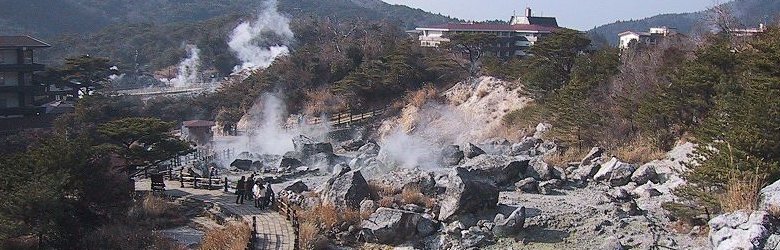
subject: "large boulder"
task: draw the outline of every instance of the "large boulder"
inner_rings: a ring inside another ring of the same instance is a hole
[[[426,237],[432,233],[431,227],[434,223],[420,214],[407,211],[381,207],[376,210],[369,218],[361,223],[363,230],[364,237],[368,242],[384,244],[397,245],[413,239]]]
[[[577,181],[585,181],[590,180],[596,175],[599,170],[599,166],[596,162],[591,164],[581,165],[574,170],[571,175],[571,179]]]
[[[455,145],[447,145],[442,149],[440,157],[441,157],[441,163],[445,166],[452,166],[457,165],[462,161],[464,157],[464,153],[460,148],[459,146]]]
[[[252,160],[236,159],[229,165],[231,166],[244,171],[248,171],[251,170],[253,162]]]
[[[780,181],[777,181],[765,187],[760,190],[760,194],[761,198],[760,199],[759,207],[764,210],[776,209],[780,209]]]
[[[604,149],[603,149],[599,147],[593,147],[586,156],[582,159],[581,164],[583,165],[587,165],[591,164],[595,160],[602,156],[603,152],[604,154]]]
[[[485,154],[485,151],[473,144],[469,143],[464,147],[463,153],[464,152],[465,157],[469,159],[476,157],[480,155]]]
[[[622,186],[628,184],[631,180],[632,173],[636,170],[636,166],[628,163],[620,162],[617,158],[613,157],[606,163],[602,164],[598,172],[594,176],[595,181],[607,181],[612,187],[618,186]]]
[[[302,180],[298,179],[291,184],[282,190],[285,191],[291,191],[291,192],[299,194],[304,192],[309,191],[309,188]]]
[[[537,180],[531,177],[526,178],[515,183],[516,190],[525,193],[539,193],[539,184]]]
[[[503,214],[497,214],[494,220],[495,224],[492,231],[495,236],[502,237],[507,237],[512,236],[518,233],[524,226],[526,215],[525,207],[520,207],[511,213],[509,217],[504,218]]]
[[[464,168],[458,167],[451,170],[448,183],[440,205],[439,220],[449,220],[456,215],[477,212],[484,209],[496,208],[498,202],[499,192],[498,188],[492,182],[479,177]]]
[[[302,166],[303,164],[298,155],[296,152],[291,151],[284,154],[280,162],[279,168],[278,169],[282,171],[284,171]]]
[[[368,141],[362,146],[358,149],[358,152],[363,154],[378,155],[380,151],[380,147],[376,142],[372,141]]]
[[[461,166],[477,176],[485,179],[494,181],[495,185],[502,186],[512,184],[521,178],[521,174],[525,172],[529,164],[529,160],[521,160],[511,157],[496,155],[488,155],[484,154],[468,160]]]
[[[644,164],[637,169],[631,176],[631,180],[639,185],[644,184],[648,182],[653,182],[657,184],[659,183],[657,174],[655,170],[655,166],[652,164]]]
[[[527,176],[532,177],[540,181],[550,180],[554,178],[553,167],[550,166],[540,158],[538,157],[534,158],[530,161],[530,166],[526,169],[525,174]]]
[[[537,145],[538,144],[542,142],[542,140],[537,138],[531,137],[527,137],[525,138],[524,138],[518,143],[512,145],[510,151],[510,155],[514,156],[519,155],[536,155],[530,151],[534,151]]]
[[[345,168],[339,173],[330,178],[322,190],[321,198],[324,202],[328,202],[338,207],[343,208],[348,207],[354,209],[359,209],[360,203],[362,200],[372,198],[368,184],[359,170],[352,171],[348,168]]]
[[[740,210],[735,212],[720,215],[712,219],[708,223],[710,228],[709,237],[710,242],[713,249],[764,249],[765,244],[771,233],[772,223],[771,216],[765,211],[754,211]]]

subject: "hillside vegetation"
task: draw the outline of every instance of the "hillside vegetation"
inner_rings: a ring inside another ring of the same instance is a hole
[[[711,10],[699,11],[701,12],[672,14],[664,14],[637,20],[626,20],[600,26],[593,29],[587,32],[593,37],[598,36],[606,37],[610,44],[616,45],[618,41],[618,34],[627,30],[636,31],[646,31],[650,28],[664,26],[677,28],[682,33],[689,34],[704,31],[709,31],[712,24],[713,14]],[[778,21],[778,13],[780,13],[780,2],[772,0],[737,0],[723,4],[721,7],[731,12],[736,19],[743,25],[747,27],[756,27],[761,23],[769,24]]]

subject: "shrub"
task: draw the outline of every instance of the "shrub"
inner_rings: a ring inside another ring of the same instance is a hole
[[[407,93],[406,98],[404,99],[408,100],[409,104],[416,107],[421,107],[428,102],[432,100],[440,100],[439,93],[434,87],[430,85],[426,85],[426,86],[418,90]]]
[[[374,181],[369,181],[368,185],[369,185],[370,192],[377,195],[378,197],[382,197],[393,196],[400,193],[402,191],[401,190],[392,186],[384,184],[380,182]]]
[[[301,225],[301,245],[308,249],[319,249],[326,245],[328,239],[332,238],[332,234],[336,231],[337,227],[344,225],[348,226],[359,225],[361,220],[361,216],[359,212],[352,209],[338,209],[335,205],[328,203],[324,203],[316,206],[308,210],[299,212],[299,218]],[[346,228],[337,228],[339,229],[346,230]]]
[[[232,221],[224,228],[217,228],[207,231],[203,239],[203,242],[200,249],[207,250],[244,250],[249,243],[251,230],[249,225],[245,222],[241,221]]]
[[[186,224],[187,220],[180,212],[180,207],[178,204],[168,201],[161,197],[156,196],[150,193],[145,196],[140,202],[131,208],[128,217],[135,223],[141,226],[145,226],[154,229],[168,228]]]
[[[760,197],[760,191],[764,184],[765,176],[757,173],[750,175],[742,175],[732,174],[728,181],[725,193],[721,195],[720,203],[721,209],[725,212],[733,212],[739,210],[757,210]]]
[[[520,109],[514,110],[506,114],[502,119],[502,125],[507,128],[515,131],[520,130],[524,131],[525,133],[529,133],[534,130],[537,124],[544,121],[548,114],[548,109],[543,105],[535,103],[529,103],[528,105]]]

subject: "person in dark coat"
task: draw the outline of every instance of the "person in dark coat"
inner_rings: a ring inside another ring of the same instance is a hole
[[[255,183],[255,175],[253,174],[251,174],[249,178],[246,180],[245,185],[245,190],[247,190],[245,193],[245,199],[248,200],[253,200],[252,194],[251,191]]]
[[[273,190],[272,189],[271,184],[270,182],[266,184],[265,193],[266,191],[265,199],[263,203],[263,209],[270,208],[272,207],[275,200],[275,194]]]
[[[237,191],[236,192],[237,196],[236,201],[237,204],[243,204],[244,202],[244,200],[246,184],[245,176],[242,176],[240,180],[238,180],[236,188]]]

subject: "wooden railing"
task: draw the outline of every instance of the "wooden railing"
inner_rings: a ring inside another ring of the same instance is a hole
[[[276,200],[278,212],[282,215],[288,220],[289,220],[292,225],[294,235],[294,239],[293,248],[297,250],[301,249],[299,243],[299,227],[300,229],[299,219],[297,214],[297,210],[292,206],[287,198],[279,197]]]

